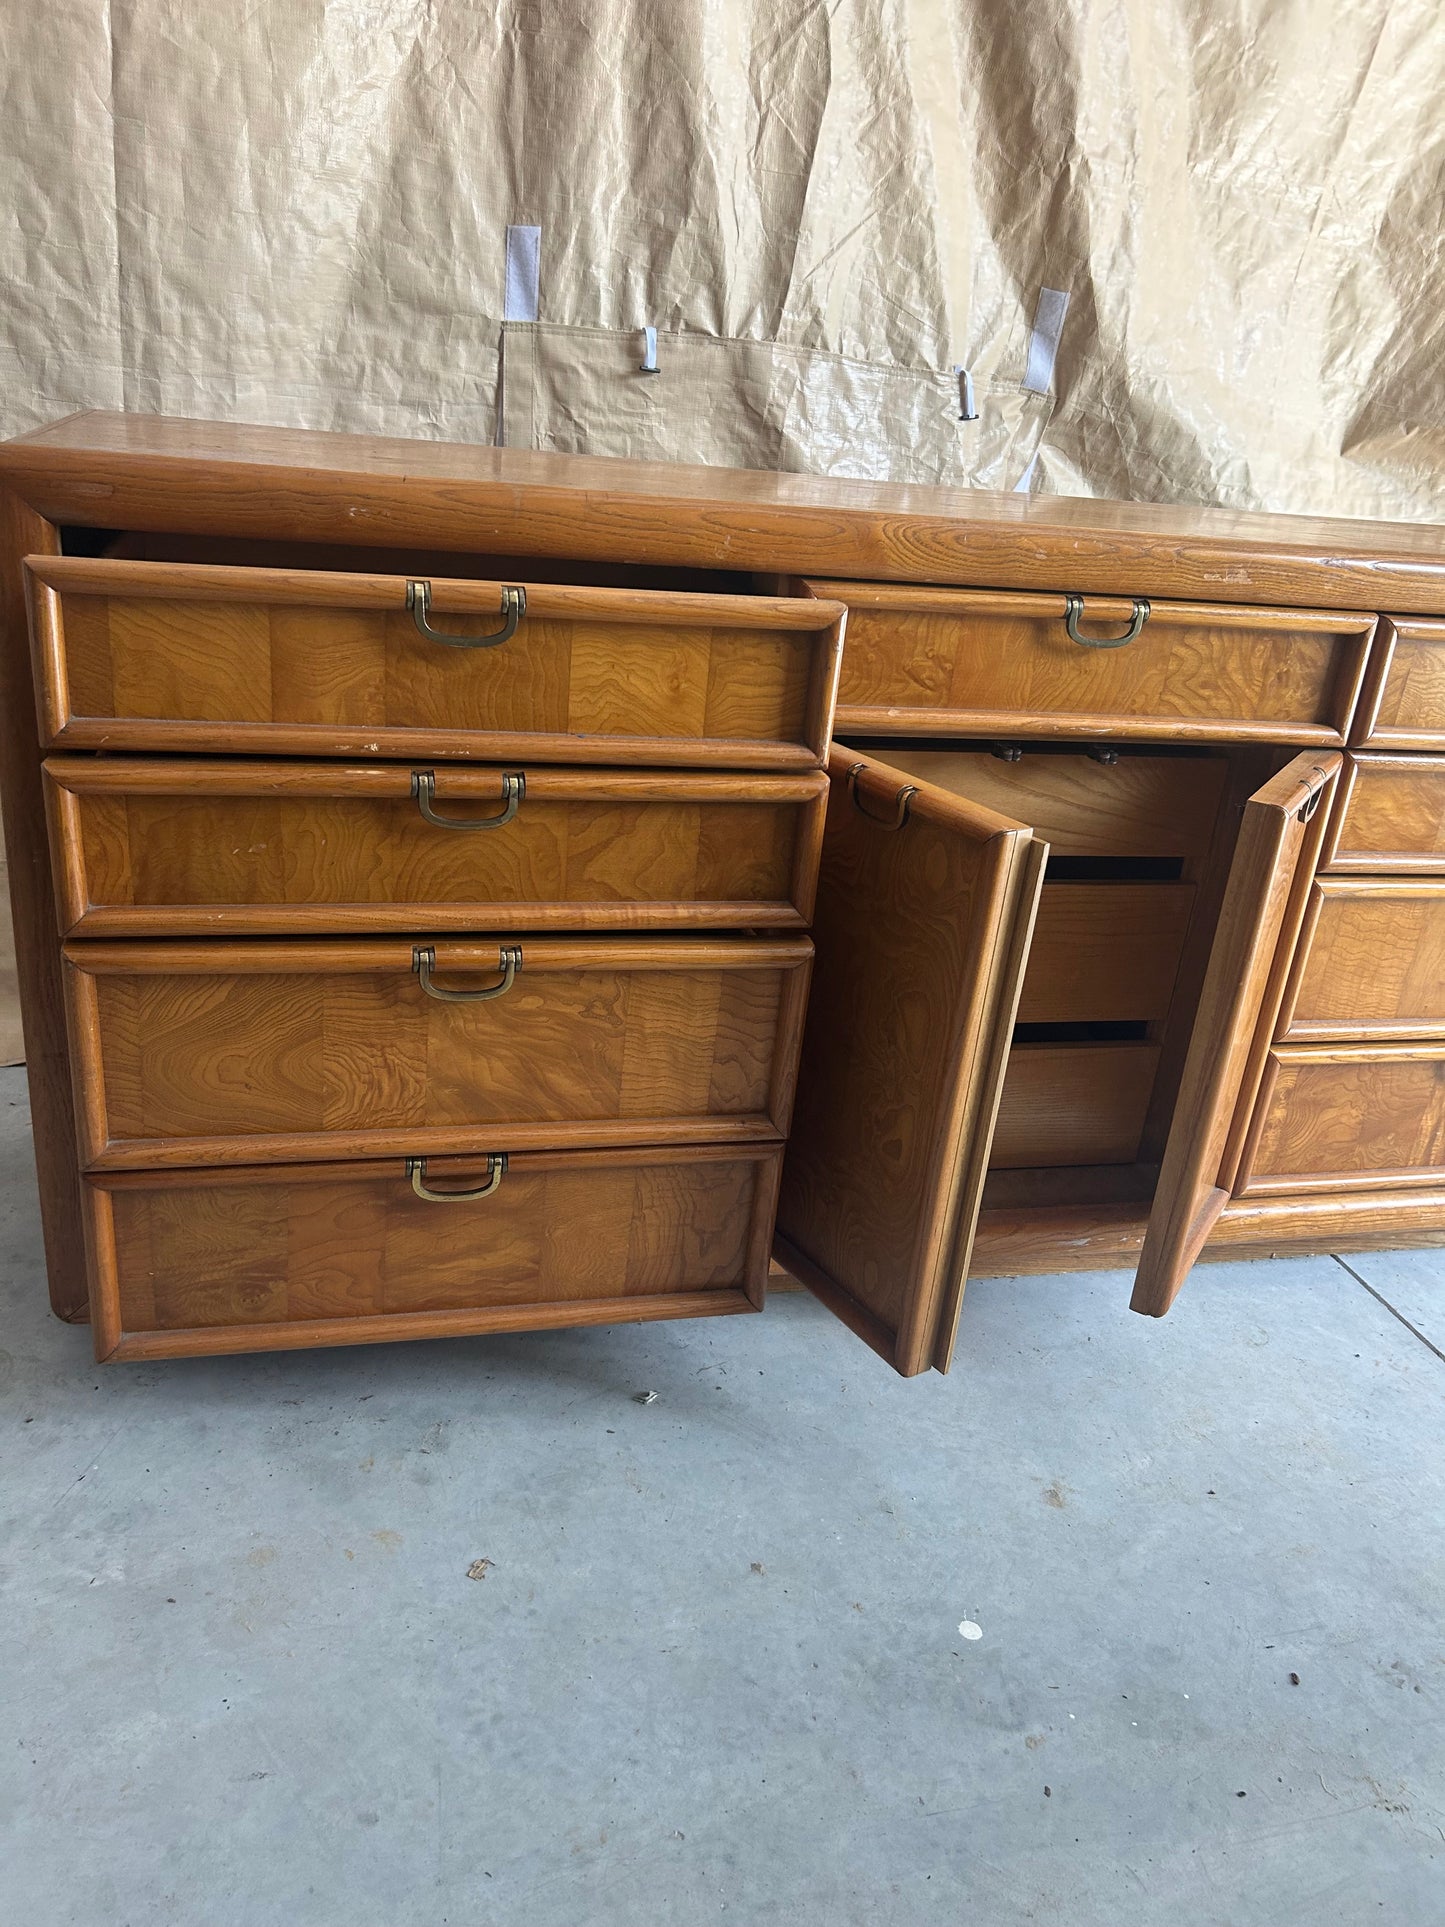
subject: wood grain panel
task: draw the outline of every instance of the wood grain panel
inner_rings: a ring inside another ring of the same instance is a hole
[[[81,1084],[90,1098],[82,1127],[91,1168],[202,1164],[261,1157],[306,1160],[505,1149],[782,1136],[787,1131],[803,997],[812,948],[808,941],[539,940],[522,943],[523,967],[501,997],[461,1005],[429,997],[413,967],[413,946],[383,941],[336,943],[73,944],[66,951],[72,1034]],[[435,983],[464,992],[499,983],[499,945],[443,942],[435,947]]]
[[[810,914],[812,879],[795,859],[826,796],[825,775],[782,777],[549,770],[528,771],[526,794],[514,820],[492,830],[461,833],[422,820],[405,767],[51,758],[45,767],[64,930],[104,935],[516,929],[757,926],[800,928]],[[436,774],[436,808],[459,819],[497,815],[503,776],[496,770],[442,768]]]
[[[919,750],[899,741],[878,752],[900,773],[915,776],[1031,827],[1056,855],[1199,859],[1207,852],[1227,770],[1223,755],[1206,751],[1163,756],[1125,752],[1109,765],[1088,755],[1026,750],[1015,762],[978,750]]]
[[[1438,530],[1428,526],[1271,515],[1180,504],[1130,504],[545,454],[523,450],[87,411],[0,446],[0,474],[39,512],[55,522],[254,538],[500,553],[847,577],[1211,600],[1221,594],[1267,605],[1445,611],[1445,571]]]
[[[1018,1011],[1019,1022],[1156,1022],[1168,1013],[1195,896],[1195,886],[1189,883],[1045,882]]]
[[[1331,752],[1301,755],[1269,781],[1247,802],[1221,909],[1131,1304],[1136,1311],[1153,1316],[1165,1315],[1236,1184],[1230,1137],[1249,1116],[1285,987],[1285,980],[1343,758]]]
[[[1284,1039],[1380,1039],[1445,1035],[1445,881],[1368,878],[1324,878],[1312,889],[1310,909],[1277,1034]]]
[[[1351,743],[1381,749],[1424,750],[1445,749],[1445,621],[1382,619],[1370,663]]]
[[[1065,633],[1065,597],[812,581],[810,589],[849,608],[847,650],[839,687],[837,731],[949,731],[1010,737],[1088,735],[1126,738],[1343,743],[1354,710],[1374,618],[1363,614],[1156,602],[1140,638],[1118,649],[1081,647]],[[1130,619],[1131,603],[1099,598],[1088,606],[1085,633],[1114,633]]]
[[[463,651],[425,638],[405,605],[407,582],[397,576],[34,556],[28,565],[34,597],[37,662],[50,747],[493,758],[802,769],[818,765],[826,745],[841,649],[841,607],[799,598],[745,597],[528,584],[526,613],[513,637],[492,648]],[[503,584],[444,578],[431,581],[431,624],[448,633],[479,636],[498,626]]]
[[[1016,1044],[1009,1057],[990,1162],[993,1169],[1081,1165],[1129,1164],[1136,1159],[1159,1056],[1157,1045],[1143,1042],[1069,1045]]]
[[[1445,1166],[1445,1048],[1439,1042],[1352,1047],[1343,1045],[1285,1046],[1272,1054],[1244,1161],[1240,1196],[1440,1184]]]
[[[97,1289],[113,1296],[114,1349],[134,1357],[339,1343],[687,1315],[686,1298],[698,1295],[692,1312],[745,1310],[765,1292],[766,1250],[755,1220],[771,1221],[772,1184],[781,1150],[772,1146],[517,1153],[492,1196],[445,1206],[419,1200],[398,1161],[101,1175],[84,1181],[98,1231]],[[426,1183],[438,1190],[474,1187],[486,1172],[475,1159],[429,1164]]]
[[[1445,756],[1360,752],[1350,754],[1321,867],[1337,872],[1386,871],[1445,873]]]
[[[911,786],[887,766],[836,748],[814,937],[817,949],[794,1124],[784,1168],[778,1222],[790,1265],[845,1322],[906,1375],[948,1362],[1045,852],[1022,828],[927,785]]]

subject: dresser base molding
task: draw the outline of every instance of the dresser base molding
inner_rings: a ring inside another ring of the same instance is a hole
[[[1445,1190],[1412,1192],[1346,1198],[1234,1200],[1225,1208],[1201,1254],[1200,1262],[1322,1255],[1375,1249],[1405,1249],[1445,1245]],[[1133,1267],[1138,1261],[1148,1220],[1148,1204],[1131,1202],[1101,1205],[986,1209],[980,1215],[970,1270],[971,1278],[1037,1275]],[[775,1248],[769,1283],[770,1292],[805,1289],[802,1281],[787,1270]]]
[[[1445,1187],[1436,1190],[1309,1198],[1235,1199],[1226,1204],[1200,1255],[1201,1262],[1445,1244]],[[1134,1203],[1088,1207],[1037,1207],[1026,1210],[986,1210],[981,1214],[971,1270],[973,1276],[1020,1275],[1131,1266],[1137,1263],[1148,1220],[1148,1205]]]

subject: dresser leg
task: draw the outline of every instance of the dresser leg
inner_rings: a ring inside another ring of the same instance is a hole
[[[74,1116],[63,1003],[59,945],[41,782],[37,727],[20,559],[28,554],[59,554],[58,530],[12,494],[0,491],[0,751],[0,788],[43,1230],[52,1309],[60,1319],[80,1323],[89,1317]]]

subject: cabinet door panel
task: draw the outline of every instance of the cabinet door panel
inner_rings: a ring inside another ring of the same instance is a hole
[[[1302,754],[1260,789],[1246,804],[1131,1302],[1135,1310],[1159,1317],[1168,1310],[1231,1193],[1235,1127],[1254,1100],[1284,986],[1284,968],[1304,912],[1306,896],[1342,760],[1336,752]]]
[[[830,1308],[904,1375],[947,1369],[1047,848],[1025,828],[850,751],[835,749],[814,935],[815,965],[793,1128],[786,1156],[778,1223],[780,1257]]]

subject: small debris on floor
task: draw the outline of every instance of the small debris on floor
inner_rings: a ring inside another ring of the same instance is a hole
[[[980,1640],[983,1636],[982,1627],[972,1620],[962,1620],[959,1625],[959,1633],[965,1640],[974,1641]]]
[[[1043,1790],[1045,1798],[1051,1797],[1051,1787],[1046,1784]]]
[[[634,1402],[644,1406],[650,1405],[658,1400],[658,1393],[654,1390],[633,1394]]]
[[[1289,1681],[1292,1686],[1297,1686],[1301,1684],[1300,1676],[1297,1672],[1291,1671],[1289,1675]]]
[[[467,1569],[466,1576],[470,1579],[476,1581],[484,1580],[494,1563],[490,1558],[482,1557],[472,1562]]]
[[[761,1576],[765,1575],[765,1565],[761,1562],[753,1561],[750,1566],[751,1573]]]

